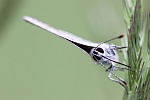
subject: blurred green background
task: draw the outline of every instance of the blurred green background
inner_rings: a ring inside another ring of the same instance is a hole
[[[54,35],[34,26],[23,21],[22,17],[26,15],[36,18],[59,29],[65,30],[83,38],[90,40],[94,42],[101,42],[109,39],[122,33],[124,33],[125,27],[123,16],[123,5],[122,0],[54,0],[0,0],[0,100],[121,100],[124,88],[117,84],[111,81],[107,78],[107,74],[104,69],[99,65],[94,64],[91,58],[73,45],[66,41]],[[146,13],[150,11],[149,5],[150,1],[144,0],[144,12]],[[113,41],[114,44],[121,45],[121,40]],[[117,73],[120,77],[124,78],[124,73]]]

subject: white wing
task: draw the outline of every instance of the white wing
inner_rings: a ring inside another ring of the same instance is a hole
[[[90,41],[86,40],[85,40],[70,33],[65,31],[54,28],[53,27],[46,24],[38,20],[28,16],[25,16],[24,19],[26,21],[39,27],[45,30],[54,34],[63,38],[67,40],[81,44],[88,46],[95,47],[99,44],[98,43],[94,43]]]

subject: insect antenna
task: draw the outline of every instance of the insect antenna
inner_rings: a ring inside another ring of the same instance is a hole
[[[121,35],[114,38],[108,40],[99,44],[98,46],[97,44],[97,48],[96,46],[94,50],[96,50],[101,44],[106,43],[113,40],[118,39],[120,39],[124,37],[124,34],[121,34]]]
[[[127,65],[116,61],[109,58],[105,56],[101,55],[103,57],[111,61],[119,64],[127,67],[129,68],[131,67]]]

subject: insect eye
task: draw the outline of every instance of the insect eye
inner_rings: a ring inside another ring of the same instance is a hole
[[[101,57],[97,56],[94,56],[96,60],[101,60]]]
[[[104,50],[101,48],[97,48],[96,50],[101,53],[104,53]]]

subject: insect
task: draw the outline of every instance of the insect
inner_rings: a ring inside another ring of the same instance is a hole
[[[46,24],[40,21],[28,16],[25,16],[24,19],[26,21],[41,28],[58,36],[63,38],[78,47],[90,56],[96,63],[101,65],[105,68],[108,73],[108,78],[113,81],[120,84],[121,85],[126,88],[128,85],[124,80],[115,74],[114,73],[113,71],[118,70],[128,70],[129,68],[129,66],[119,62],[119,58],[117,52],[117,50],[122,49],[127,47],[124,47],[118,46],[111,44],[109,44],[105,43],[113,40],[118,39],[119,39],[123,37],[123,35],[121,35],[117,37],[111,39],[101,43],[94,43],[87,40],[85,40],[70,33],[65,31],[54,28],[53,27]],[[115,65],[118,64],[125,66],[126,67],[119,67]],[[112,75],[117,78],[112,78]]]

